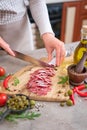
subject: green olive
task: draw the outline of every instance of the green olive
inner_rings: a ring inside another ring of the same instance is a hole
[[[70,90],[69,88],[68,93],[69,96],[73,94],[73,92],[71,88]]]
[[[30,105],[35,105],[35,100],[30,100]]]
[[[30,100],[30,107],[33,108],[34,108],[36,102],[34,101],[36,100]]]
[[[72,106],[73,104],[72,100],[68,99],[66,102],[66,103],[68,106]]]

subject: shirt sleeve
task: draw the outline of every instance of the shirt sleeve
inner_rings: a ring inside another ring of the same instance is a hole
[[[54,34],[54,33],[51,26],[50,22],[47,8],[45,0],[30,0],[29,4],[31,13],[33,18],[39,29],[40,33],[40,35],[44,34],[45,33],[50,33]]]

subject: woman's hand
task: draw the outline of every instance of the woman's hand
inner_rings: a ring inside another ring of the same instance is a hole
[[[11,55],[14,56],[15,56],[14,52],[13,52],[8,44],[0,37],[0,47],[2,48]]]
[[[59,66],[63,61],[65,57],[65,48],[64,43],[55,37],[52,35],[54,34],[46,33],[42,35],[42,38],[44,42],[45,46],[47,50],[48,56],[48,60],[51,61],[52,59],[52,53],[55,49],[56,53],[56,65]]]

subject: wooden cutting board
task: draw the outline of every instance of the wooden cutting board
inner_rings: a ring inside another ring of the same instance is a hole
[[[55,76],[51,77],[52,82],[51,91],[48,92],[47,95],[37,95],[33,93],[29,92],[29,91],[26,87],[27,84],[29,80],[30,76],[30,74],[36,70],[41,68],[42,67],[32,66],[26,66],[14,74],[10,80],[9,79],[8,86],[9,86],[11,91],[5,90],[1,82],[0,92],[3,92],[9,94],[9,95],[21,93],[26,95],[30,97],[30,99],[32,99],[42,101],[66,101],[69,97],[64,95],[66,94],[66,93],[70,88],[69,84],[61,85],[63,84],[59,84],[58,85],[59,79],[60,81],[59,76],[66,76],[67,74],[67,69],[68,65],[72,64],[73,62],[73,55],[69,56],[71,57],[66,57],[64,61],[60,67],[58,67],[55,73]],[[20,83],[16,86],[14,86],[12,85],[15,77],[17,77],[19,79]],[[60,93],[58,92],[61,91]]]

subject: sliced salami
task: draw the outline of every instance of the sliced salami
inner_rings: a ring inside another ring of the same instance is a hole
[[[31,72],[30,78],[27,84],[27,88],[29,91],[30,92],[31,92],[38,95],[47,95],[48,92],[51,91],[51,84],[52,86],[51,76],[52,78],[55,74],[54,68],[51,68],[47,67],[45,68],[39,69],[35,71],[32,73]]]

